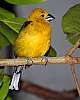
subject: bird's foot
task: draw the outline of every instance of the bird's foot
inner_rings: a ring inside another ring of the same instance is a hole
[[[44,59],[45,65],[44,63],[45,67],[48,63],[48,58],[44,56],[45,57],[42,57],[41,61],[43,61]]]
[[[24,70],[27,68],[31,68],[29,67],[32,66],[33,62],[31,58],[28,57],[24,60],[26,60],[26,64],[22,65],[24,64],[20,65],[17,66],[21,66],[19,68],[21,67],[23,71]],[[17,59],[19,59],[18,57]]]
[[[27,64],[25,66],[25,70],[27,67],[30,68],[32,66],[33,62],[31,58],[27,58],[26,60]]]

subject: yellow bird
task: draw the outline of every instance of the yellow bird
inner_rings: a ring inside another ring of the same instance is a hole
[[[51,21],[54,17],[49,14],[48,13],[47,11],[41,8],[35,8],[27,19],[27,20],[24,24],[20,31],[20,33],[15,42],[15,51],[18,57],[38,57],[42,56],[46,53],[50,46],[50,36],[52,29],[49,21]]]
[[[50,21],[54,19],[54,16],[50,15],[47,11],[41,8],[35,8],[28,17],[27,20],[23,25],[20,30],[20,32],[15,42],[15,51],[17,56],[20,57],[32,57],[30,58],[35,57],[40,57],[44,55],[45,55],[45,54],[48,50],[50,46],[51,34],[52,29],[51,26]]]

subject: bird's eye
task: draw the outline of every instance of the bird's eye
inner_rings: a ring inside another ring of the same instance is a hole
[[[43,17],[44,17],[44,15],[40,15]]]

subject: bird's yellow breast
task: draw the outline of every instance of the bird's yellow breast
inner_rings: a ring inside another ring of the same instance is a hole
[[[51,26],[47,21],[41,22],[43,21],[39,22],[35,21],[31,23],[22,30],[17,38],[15,42],[15,49],[17,56],[22,57],[38,57],[42,56],[46,53],[50,46],[50,40]]]

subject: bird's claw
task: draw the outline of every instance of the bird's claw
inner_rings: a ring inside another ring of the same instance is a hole
[[[27,66],[28,68],[33,64],[33,60],[30,58],[25,59],[28,60],[26,62],[28,63],[25,65],[25,69]],[[31,60],[31,65],[30,63]]]
[[[42,60],[41,61],[45,60],[45,65],[44,63],[45,67],[48,63],[48,58],[46,57],[42,57]]]

